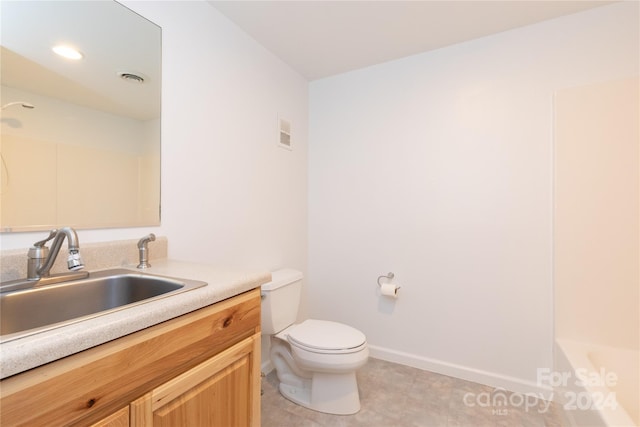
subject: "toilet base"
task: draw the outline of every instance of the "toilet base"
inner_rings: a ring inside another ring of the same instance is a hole
[[[343,373],[345,374],[314,373],[311,381],[305,381],[303,386],[298,386],[290,385],[280,382],[279,389],[282,395],[293,402],[307,408],[320,412],[338,415],[351,415],[360,411],[360,403],[355,372]]]

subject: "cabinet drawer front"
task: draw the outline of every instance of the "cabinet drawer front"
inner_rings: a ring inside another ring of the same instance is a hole
[[[87,425],[109,415],[151,390],[228,348],[260,331],[260,294],[258,288],[248,292],[119,339],[4,380],[0,384],[2,390],[0,423],[3,427],[17,425],[71,425],[76,423]]]

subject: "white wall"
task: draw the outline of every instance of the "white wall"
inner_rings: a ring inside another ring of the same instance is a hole
[[[162,223],[160,227],[83,230],[79,232],[80,243],[136,238],[151,231],[168,237],[170,258],[205,262],[232,268],[270,269],[287,266],[306,271],[307,256],[306,215],[306,179],[308,87],[304,79],[259,45],[205,2],[125,1],[126,5],[163,28],[162,155]],[[276,127],[278,112],[290,119],[293,127],[294,150],[290,152],[277,147],[278,135]],[[2,249],[27,247],[42,237],[42,232],[1,235]]]
[[[232,24],[208,4],[201,2],[131,2],[134,8],[163,28],[162,227],[169,240],[169,257],[213,263],[228,267],[275,268],[286,266],[306,270],[306,187],[308,87],[306,81]],[[277,116],[281,112],[293,122],[294,151],[278,148]]]
[[[307,284],[311,300],[310,315],[349,323],[365,332],[376,356],[515,390],[536,389],[536,367],[552,367],[553,313],[552,268],[552,94],[556,89],[638,74],[638,4],[634,2],[609,6],[313,82],[310,87],[309,215],[309,273]],[[395,303],[378,297],[376,277],[392,270],[402,287]]]

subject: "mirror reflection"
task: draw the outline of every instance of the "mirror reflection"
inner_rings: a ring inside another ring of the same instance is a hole
[[[64,225],[80,228],[92,228],[158,225],[160,220],[160,133],[161,29],[115,1],[4,1],[0,3],[1,31],[0,151],[1,155],[0,232],[42,230]]]

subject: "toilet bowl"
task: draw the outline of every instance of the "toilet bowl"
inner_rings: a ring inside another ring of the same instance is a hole
[[[293,270],[280,270],[272,273],[272,282],[262,286],[263,297],[262,324],[264,334],[271,335],[271,345],[270,358],[275,368],[280,383],[279,390],[284,397],[304,407],[325,413],[345,415],[357,413],[360,409],[360,403],[356,375],[356,370],[367,363],[369,352],[365,335],[355,328],[336,322],[323,320],[309,319],[297,324],[292,324],[296,317],[291,314],[291,304],[295,304],[296,315],[302,274]]]
[[[345,415],[357,413],[360,409],[359,396],[355,372],[367,362],[369,352],[364,334],[354,328],[335,322],[310,319],[296,325],[292,325],[274,336],[272,340],[271,359],[275,366],[280,383],[279,390],[285,397],[302,406],[322,412]]]

